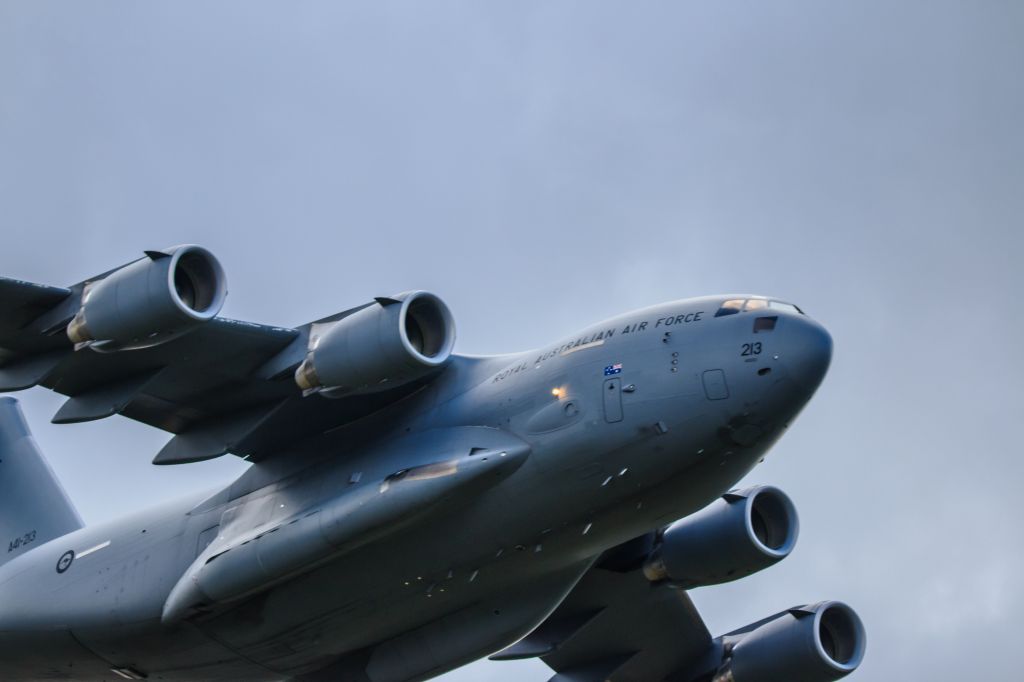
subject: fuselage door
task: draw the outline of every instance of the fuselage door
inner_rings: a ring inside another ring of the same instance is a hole
[[[610,423],[622,421],[623,417],[621,382],[621,378],[611,378],[604,381],[603,401],[604,405],[605,420]]]

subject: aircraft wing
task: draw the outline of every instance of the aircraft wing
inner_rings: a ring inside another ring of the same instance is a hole
[[[491,657],[494,661],[538,657],[558,673],[549,682],[654,682],[675,676],[699,662],[712,648],[712,638],[685,591],[662,584],[656,585],[649,582],[638,568],[623,571],[600,562],[584,576],[565,600],[544,623],[518,643]]]
[[[311,324],[295,329],[264,325],[217,317],[188,333],[155,346],[116,352],[102,352],[86,347],[77,350],[65,331],[83,301],[86,281],[65,289],[0,277],[0,391],[14,391],[40,385],[69,397],[53,418],[54,423],[77,423],[119,414],[175,434],[153,462],[164,464],[198,461],[230,452],[256,460],[268,455],[290,440],[351,421],[396,399],[387,392],[341,400],[305,399],[292,375],[306,355]],[[334,322],[364,306],[325,319]]]
[[[0,334],[21,326],[71,295],[70,289],[36,284],[19,280],[0,277]]]

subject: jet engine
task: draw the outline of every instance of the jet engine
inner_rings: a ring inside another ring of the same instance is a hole
[[[758,486],[728,493],[700,511],[669,526],[662,535],[660,543],[643,564],[644,575],[652,582],[668,581],[686,589],[696,587],[724,583],[744,577],[768,567],[788,556],[797,541],[799,523],[795,508],[789,498],[780,489],[770,486]]]
[[[372,304],[335,322],[315,326],[311,335],[307,356],[295,372],[295,381],[306,393],[323,391],[324,395],[335,396],[382,391],[421,379],[443,368],[449,361],[455,338],[455,330],[453,318],[447,306],[438,296],[422,291],[416,291],[378,299]]]
[[[862,621],[849,606],[840,602],[830,601],[792,609],[721,638],[724,661],[712,678],[712,682],[826,682],[840,679],[855,670],[862,661],[866,645],[866,637]]]
[[[80,308],[67,327],[67,336],[76,346],[89,345],[96,350],[124,350],[154,346],[178,336],[215,317],[219,312],[227,293],[224,271],[214,255],[200,246],[184,245],[161,251],[147,251],[146,257],[124,266],[98,281],[86,285]]]

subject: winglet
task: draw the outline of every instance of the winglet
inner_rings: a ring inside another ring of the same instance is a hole
[[[145,250],[144,254],[152,260],[155,261],[165,258],[171,257],[172,254],[168,253],[164,251],[154,250]]]

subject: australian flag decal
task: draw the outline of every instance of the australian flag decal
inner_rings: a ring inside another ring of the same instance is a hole
[[[622,363],[615,363],[604,368],[604,376],[610,376],[620,374],[622,370]]]

